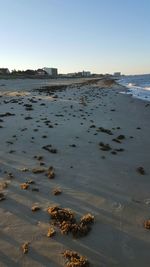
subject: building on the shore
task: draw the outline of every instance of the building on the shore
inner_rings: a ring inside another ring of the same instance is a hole
[[[73,77],[79,78],[86,77],[90,77],[91,76],[91,72],[89,71],[82,71],[82,72],[68,73],[65,75],[68,77],[72,77],[75,78]]]
[[[10,72],[8,68],[0,68],[0,74],[10,74]]]
[[[121,72],[114,72],[114,76],[116,77],[120,77],[121,76]]]
[[[91,72],[89,71],[82,71],[82,75],[83,77],[87,77],[91,76]]]
[[[47,75],[47,72],[43,69],[37,69],[36,74],[39,75]]]
[[[43,70],[49,75],[53,77],[57,77],[58,73],[58,69],[56,68],[52,68],[44,67]]]

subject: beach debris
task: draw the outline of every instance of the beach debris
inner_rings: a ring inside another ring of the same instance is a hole
[[[32,172],[35,174],[41,173],[45,173],[48,177],[49,179],[53,179],[55,176],[55,174],[53,166],[50,166],[48,169],[44,168],[36,168],[32,169]]]
[[[89,128],[96,128],[96,127],[93,123],[92,126],[91,124]]]
[[[29,116],[28,116],[23,119],[27,120],[31,120],[33,118]]]
[[[70,250],[67,250],[63,252],[63,256],[66,260],[66,265],[64,266],[69,267],[89,267],[89,263],[86,257],[81,255],[74,251]]]
[[[51,85],[40,87],[42,88],[34,89],[34,91],[39,91],[37,92],[43,93],[43,92],[48,94],[49,95],[53,95],[55,91],[56,92],[57,90],[57,92],[61,91],[60,92],[66,89],[68,85],[63,85],[59,84],[61,85],[53,85],[49,86]]]
[[[2,117],[15,116],[15,114],[8,112],[4,113],[2,113],[1,112],[0,117]]]
[[[43,160],[43,156],[35,156],[33,157],[39,161]]]
[[[76,147],[76,145],[74,144],[72,144],[68,146],[72,147]]]
[[[40,209],[41,208],[37,205],[33,205],[31,209],[33,212],[39,211]]]
[[[27,190],[29,188],[29,184],[27,183],[22,183],[21,185],[20,183],[20,188],[23,190]]]
[[[27,168],[23,168],[19,170],[22,172],[26,172],[30,170]]]
[[[121,143],[121,140],[125,139],[125,136],[124,135],[120,135],[116,138],[112,139],[112,141],[119,143]]]
[[[117,139],[121,140],[125,139],[125,136],[121,134],[121,135],[118,136]]]
[[[55,153],[53,154],[57,153],[57,149],[53,148],[52,147],[51,143],[50,145],[43,146],[42,148],[51,153]]]
[[[99,131],[105,133],[107,133],[109,135],[113,135],[112,131],[108,129],[101,127],[100,126],[97,130],[99,133]]]
[[[46,164],[44,162],[40,162],[40,166],[44,166]]]
[[[29,108],[32,107],[32,104],[24,104],[24,106]]]
[[[53,148],[52,148],[48,151],[51,153],[56,154],[57,153],[57,149]]]
[[[94,221],[94,216],[89,213],[81,217],[80,222],[81,223],[86,224],[95,222]]]
[[[24,104],[26,110],[29,111],[33,110],[33,108],[32,104]]]
[[[61,208],[57,206],[52,206],[54,207],[50,207],[47,209],[48,213],[52,216],[50,217],[55,220],[55,221],[60,223],[64,221],[64,220],[66,221],[75,222],[75,220],[74,213],[69,209],[65,208]]]
[[[29,250],[29,242],[25,242],[21,247],[23,254],[27,254]]]
[[[115,138],[111,140],[118,143],[121,143],[121,141],[116,138]]]
[[[48,230],[47,235],[47,237],[53,237],[56,233],[55,229],[52,227],[51,226]]]
[[[6,198],[4,194],[4,193],[1,192],[0,195],[0,201],[2,201],[6,199]]]
[[[47,135],[43,135],[42,137],[43,139],[47,138]]]
[[[148,221],[147,219],[144,223],[144,227],[147,229],[150,229],[150,218]]]
[[[112,149],[109,144],[105,144],[102,142],[100,142],[99,145],[101,150],[104,151],[110,151]]]
[[[59,189],[57,188],[53,190],[53,194],[55,195],[59,195],[63,192]]]
[[[112,151],[111,154],[116,155],[118,153],[116,151]]]
[[[46,172],[46,169],[44,168],[36,168],[32,169],[32,172],[35,174],[42,173]]]
[[[123,152],[125,150],[122,148],[117,148],[119,149],[115,149],[115,151],[119,152]]]
[[[8,182],[0,182],[0,190],[5,189],[8,187]]]
[[[65,208],[61,208],[57,206],[53,206],[55,207],[49,207],[48,210],[47,210],[50,215],[52,220],[54,220],[54,224],[57,225],[60,230],[60,231],[62,234],[66,234],[70,233],[75,237],[81,237],[87,235],[91,229],[91,225],[94,221],[94,216],[90,214],[87,214],[82,217],[78,223],[77,220],[76,220],[74,212],[72,210]]]
[[[145,175],[146,174],[144,168],[141,166],[137,168],[137,172],[141,174],[141,175]]]
[[[11,145],[14,144],[12,141],[6,141],[6,143]]]
[[[55,176],[55,174],[53,166],[51,166],[48,168],[47,175],[49,179],[53,179]]]
[[[8,174],[8,178],[12,179],[13,177],[14,179],[14,176],[10,171]]]

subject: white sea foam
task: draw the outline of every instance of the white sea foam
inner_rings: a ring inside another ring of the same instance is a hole
[[[150,75],[138,75],[134,76],[126,76],[119,80],[119,84],[120,83],[128,88],[127,94],[131,94],[134,97],[144,100],[150,101]]]

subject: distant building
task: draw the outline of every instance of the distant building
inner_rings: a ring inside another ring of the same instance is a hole
[[[79,78],[86,77],[90,77],[91,76],[91,72],[89,71],[82,71],[82,72],[68,73],[65,75],[68,77],[74,77]]]
[[[0,68],[0,74],[10,74],[10,72],[8,68]]]
[[[91,76],[91,72],[89,71],[82,71],[82,75],[83,77],[87,77]]]
[[[121,76],[121,72],[114,72],[114,76],[118,77]]]
[[[44,67],[43,70],[49,75],[53,77],[56,77],[58,74],[58,69],[56,68],[50,68]]]

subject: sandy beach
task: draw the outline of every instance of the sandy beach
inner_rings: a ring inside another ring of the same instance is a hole
[[[150,154],[150,106],[148,102],[133,98],[129,95],[120,94],[127,89],[110,80],[100,79],[91,80],[79,80],[48,83],[42,84],[43,88],[35,90],[39,85],[31,86],[32,91],[20,85],[20,90],[11,89],[11,82],[6,88],[0,88],[0,134],[1,138],[0,151],[0,267],[53,267],[66,266],[62,253],[67,249],[76,251],[87,258],[91,267],[148,267],[150,259],[149,247],[150,243],[150,230],[144,228],[144,221],[150,219],[150,166],[149,162]],[[48,238],[47,233],[52,221],[47,209],[56,205],[73,210],[77,219],[89,213],[94,217],[94,221],[88,234],[77,238],[70,234],[66,235],[61,233],[59,227],[53,226],[56,232],[54,236]],[[23,254],[21,247],[25,242],[29,242],[29,249],[27,254]],[[49,167],[53,167],[55,175],[52,180],[48,176]],[[32,206],[38,207],[37,211],[32,210]],[[60,194],[55,194],[55,190],[59,190]],[[26,184],[26,189],[21,185]],[[144,172],[142,175],[141,168]]]

